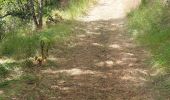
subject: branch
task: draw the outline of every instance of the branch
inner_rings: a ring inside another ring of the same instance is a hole
[[[8,16],[12,15],[12,13],[8,13],[2,16],[0,16],[0,19],[2,19]]]

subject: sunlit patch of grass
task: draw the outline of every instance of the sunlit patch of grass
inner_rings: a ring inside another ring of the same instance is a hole
[[[170,14],[166,12],[169,11],[170,8],[165,6],[161,5],[162,4],[160,0],[154,0],[156,1],[145,2],[145,4],[142,4],[140,8],[129,14],[129,21],[128,25],[130,29],[135,30],[137,30],[138,36],[137,40],[139,40],[141,44],[146,46],[151,52],[155,61],[158,62],[165,67],[165,69],[169,68],[170,62],[170,46],[169,48],[170,43],[169,39],[170,35],[170,26],[166,23],[170,21],[168,17]]]
[[[9,57],[13,56],[13,57],[18,59],[23,58],[28,58],[34,56],[38,52],[36,51],[40,51],[40,41],[43,40],[47,40],[51,45],[56,42],[60,42],[65,40],[68,36],[69,37],[72,32],[72,22],[63,22],[45,29],[40,32],[36,32],[32,34],[34,35],[29,35],[13,34],[9,34],[0,44],[1,45],[0,50],[0,55],[11,56]]]
[[[74,21],[70,21],[67,20],[60,22],[55,25],[52,25],[39,31],[33,31],[29,28],[30,29],[20,29],[16,31],[9,33],[8,32],[2,42],[0,42],[0,56],[10,57],[19,62],[3,62],[3,64],[0,64],[0,76],[6,77],[1,80],[0,78],[0,89],[3,90],[3,94],[0,95],[0,99],[4,100],[9,99],[13,97],[19,97],[19,98],[26,95],[26,98],[30,100],[35,100],[39,94],[38,95],[38,91],[30,90],[36,86],[34,86],[39,80],[39,78],[34,71],[35,67],[29,59],[30,57],[32,58],[38,53],[36,52],[40,52],[40,41],[43,40],[50,42],[50,48],[52,48],[54,44],[59,43],[63,43],[68,39],[70,35],[74,33],[73,28],[75,24]],[[64,18],[69,19],[74,19],[83,14],[94,0],[70,0],[70,5],[64,10],[58,12],[56,12],[61,14]],[[71,76],[66,73],[59,73],[58,76],[58,80],[65,81],[70,80]],[[52,61],[48,61],[46,65],[42,67],[44,68],[46,67],[57,66],[56,62]],[[45,89],[44,86],[41,86],[42,90]],[[19,61],[22,60],[24,61]]]
[[[66,38],[71,35],[73,25],[74,25],[72,21],[68,21],[66,22],[59,23],[56,25],[52,26],[49,28],[44,29],[41,33],[40,31],[40,36],[42,37],[46,37],[46,38],[55,40],[57,42],[58,41],[62,41]]]
[[[155,28],[160,21],[162,16],[163,9],[162,5],[161,5],[159,0],[155,0],[154,3],[149,5],[148,3],[148,5],[144,4],[140,4],[142,5],[139,7],[140,8],[136,10],[131,12],[128,16],[129,16],[129,19],[128,24],[129,28],[135,29],[145,32],[150,30],[151,31],[154,26]]]
[[[86,12],[90,5],[92,5],[98,1],[96,0],[69,0],[68,6],[63,10],[58,10],[58,9],[53,11],[53,13],[57,13],[62,16],[63,16],[64,19],[75,19],[80,16],[84,14]]]
[[[159,0],[152,0],[150,1],[142,0],[146,2],[140,6],[142,7],[129,14],[129,21],[128,25],[130,30],[136,30],[138,34],[136,39],[150,51],[153,59],[151,63],[155,66],[152,66],[160,71],[154,77],[152,85],[157,92],[158,90],[160,95],[159,95],[155,97],[159,100],[164,100],[168,98],[169,99],[170,98],[169,93],[170,95],[170,74],[169,76],[170,69],[169,64],[170,66],[170,39],[169,41],[170,35],[170,26],[168,23],[170,22],[169,15],[170,17],[169,9],[170,11],[170,7],[168,7],[161,5],[161,1]]]

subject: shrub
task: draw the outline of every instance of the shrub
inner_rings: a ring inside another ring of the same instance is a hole
[[[3,78],[9,74],[9,70],[6,68],[7,67],[1,64],[0,65],[0,78]]]

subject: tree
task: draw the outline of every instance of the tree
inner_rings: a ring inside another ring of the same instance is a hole
[[[36,8],[35,1],[36,0],[29,0],[31,12],[34,23],[37,28],[37,29],[41,29],[43,25],[43,5],[44,7],[43,2],[45,1],[41,0],[38,0],[37,7],[38,5],[37,9],[38,7],[37,13],[38,13],[36,16],[36,11],[35,6]]]
[[[37,29],[41,29],[43,25],[43,19],[44,11],[43,13],[44,4],[44,0],[18,0],[14,1],[10,0],[3,0],[5,1],[0,1],[1,5],[1,9],[7,7],[5,8],[10,8],[5,10],[7,11],[5,11],[6,13],[2,15],[0,13],[0,19],[2,19],[8,16],[12,16],[20,18],[24,20],[32,20],[34,23]]]

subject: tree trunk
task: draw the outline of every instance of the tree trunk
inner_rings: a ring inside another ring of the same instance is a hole
[[[38,26],[38,23],[37,18],[35,14],[35,10],[34,5],[35,7],[34,2],[34,0],[29,0],[30,6],[30,8],[32,15],[33,20],[36,27]]]
[[[36,13],[35,7],[34,0],[29,0],[30,5],[30,9],[32,13],[32,17],[35,25],[37,29],[42,29],[43,23],[43,0],[38,0],[38,13],[37,11],[38,15],[36,16],[35,12]]]
[[[43,25],[43,0],[38,0],[38,4],[39,2],[38,6],[39,10],[38,8],[38,25],[39,23],[38,28],[41,29]]]

